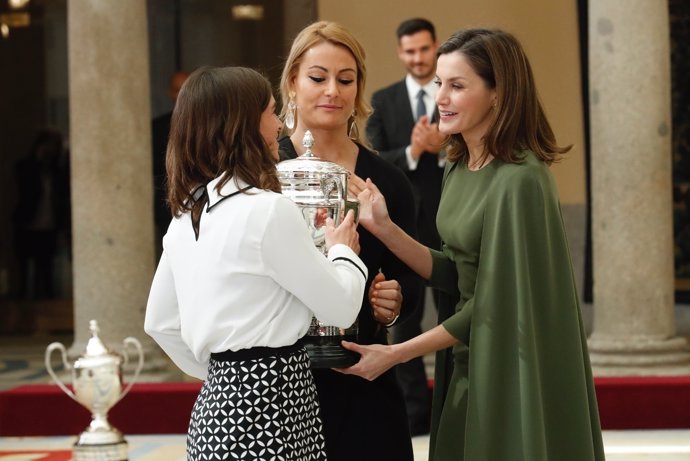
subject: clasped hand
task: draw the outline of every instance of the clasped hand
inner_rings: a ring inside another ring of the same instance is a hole
[[[403,298],[399,282],[395,280],[386,280],[383,272],[377,273],[370,286],[369,293],[369,297],[372,308],[372,314],[375,320],[383,325],[390,326],[396,321],[400,313]]]

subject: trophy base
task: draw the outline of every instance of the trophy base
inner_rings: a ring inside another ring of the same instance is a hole
[[[360,359],[360,355],[354,352],[344,349],[340,344],[341,340],[355,341],[357,337],[348,335],[342,336],[305,336],[301,340],[309,356],[311,364],[311,368],[347,368],[357,363]]]
[[[128,445],[126,441],[122,441],[117,443],[113,443],[88,445],[76,443],[73,447],[73,461],[128,461]]]

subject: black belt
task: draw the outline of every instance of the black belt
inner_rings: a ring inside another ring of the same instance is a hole
[[[292,345],[274,348],[272,347],[256,347],[234,351],[229,350],[227,351],[215,353],[211,353],[211,358],[217,361],[231,362],[232,361],[241,361],[257,359],[275,356],[289,355],[300,351],[304,349],[303,345],[297,343]]]

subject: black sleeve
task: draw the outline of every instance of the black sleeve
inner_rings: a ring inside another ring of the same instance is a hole
[[[414,238],[417,239],[417,228],[415,214],[415,203],[411,184],[407,177],[399,169],[391,168],[389,189],[389,193],[385,196],[391,218],[401,229]],[[424,294],[425,284],[422,278],[388,250],[386,250],[382,262],[382,271],[386,276],[387,280],[397,280],[401,285],[403,300],[399,322],[404,320],[416,308],[422,304],[418,301]]]

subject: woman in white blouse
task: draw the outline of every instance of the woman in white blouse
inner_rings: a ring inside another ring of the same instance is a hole
[[[183,85],[174,109],[167,154],[168,200],[174,217],[163,240],[163,253],[150,290],[144,328],[184,372],[205,381],[192,411],[187,440],[188,459],[257,459],[284,454],[293,459],[326,460],[318,405],[307,354],[296,342],[307,332],[312,314],[326,323],[345,328],[355,321],[363,295],[368,270],[356,254],[359,250],[358,236],[351,212],[336,229],[329,221],[326,232],[327,258],[316,249],[297,206],[281,194],[275,164],[278,158],[277,136],[283,125],[275,114],[275,103],[268,80],[253,70],[238,67],[206,68],[195,71]]]

